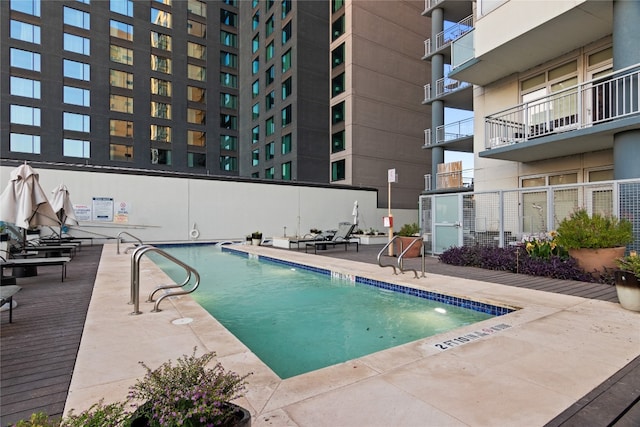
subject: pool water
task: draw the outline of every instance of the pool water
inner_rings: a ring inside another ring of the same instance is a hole
[[[486,313],[374,287],[298,268],[221,251],[215,246],[194,245],[190,246],[167,246],[163,250],[196,269],[201,276],[201,286],[190,295],[242,342],[282,379],[305,373],[490,318],[495,316]],[[151,257],[178,284],[184,279],[184,270],[155,255]]]

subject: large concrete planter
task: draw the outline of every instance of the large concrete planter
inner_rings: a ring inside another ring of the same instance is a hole
[[[640,279],[632,273],[624,271],[615,271],[615,283],[618,299],[622,307],[628,310],[640,312]]]
[[[625,247],[589,249],[591,248],[569,249],[569,255],[575,259],[580,267],[587,272],[597,277],[607,269],[618,269],[614,259],[623,257],[625,252]]]

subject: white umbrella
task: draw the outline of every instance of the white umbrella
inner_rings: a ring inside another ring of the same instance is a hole
[[[358,202],[357,199],[354,203],[353,209],[352,211],[352,215],[354,218],[354,222],[353,220],[354,225],[357,225],[358,223],[358,218],[359,214],[358,209]]]
[[[50,204],[44,191],[39,183],[39,175],[32,167],[25,163],[12,171],[9,182],[7,186],[0,196],[0,221],[11,223],[24,229],[23,238],[26,241],[26,229],[34,228],[39,225],[60,225],[60,224]]]
[[[75,216],[75,213],[70,198],[69,192],[67,188],[64,184],[61,184],[52,191],[53,195],[51,202],[52,207],[62,225],[77,225],[79,224]]]

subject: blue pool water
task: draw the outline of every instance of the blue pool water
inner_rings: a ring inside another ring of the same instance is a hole
[[[200,288],[190,295],[283,379],[311,371],[490,318],[510,310],[479,303],[479,311],[405,294],[408,288],[359,278],[355,281],[307,270],[302,266],[270,259],[250,257],[208,245],[162,247],[165,251],[196,269],[201,276]],[[184,280],[184,271],[178,267],[169,265],[164,258],[152,256],[155,262],[177,282]]]

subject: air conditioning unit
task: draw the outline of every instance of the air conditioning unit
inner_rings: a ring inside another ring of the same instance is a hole
[[[159,153],[158,149],[152,148],[151,151],[151,163],[154,164],[158,164],[159,157]]]

